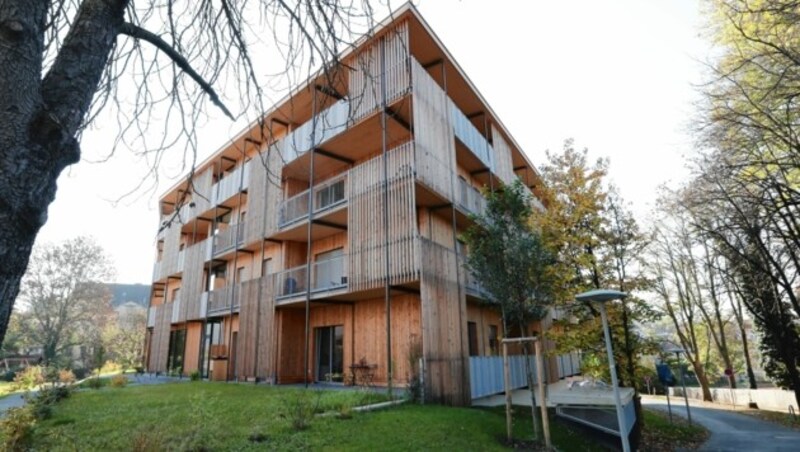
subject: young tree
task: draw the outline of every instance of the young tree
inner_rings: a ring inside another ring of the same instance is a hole
[[[27,319],[28,336],[31,343],[41,345],[43,349],[43,357],[46,364],[65,364],[69,357],[68,352],[72,346],[93,342],[91,336],[102,329],[110,311],[108,291],[102,283],[112,278],[113,269],[100,247],[89,238],[81,237],[56,245],[44,245],[34,250],[29,268],[23,280],[20,300],[22,310]]]
[[[144,351],[146,324],[146,310],[141,309],[123,310],[118,312],[113,320],[102,330],[102,345],[109,355],[110,359],[123,366],[123,369],[131,369],[140,366]]]
[[[205,118],[203,105],[207,98],[227,116],[249,120],[261,118],[265,110],[266,89],[276,87],[276,77],[257,75],[284,72],[291,83],[291,78],[324,62],[330,62],[353,41],[353,28],[359,33],[372,23],[373,9],[366,0],[358,5],[341,1],[309,2],[282,0],[196,2],[109,0],[1,0],[0,5],[0,164],[0,259],[0,336],[2,342],[37,233],[47,220],[47,210],[56,193],[56,180],[65,168],[81,159],[80,134],[105,109],[117,117],[118,136],[110,153],[120,144],[139,151],[153,163],[153,176],[165,150],[186,144],[182,151],[193,166],[197,143],[196,126]],[[158,118],[159,133],[146,133]],[[225,99],[216,90],[223,86],[231,96]],[[279,68],[262,55],[276,55]],[[234,106],[235,116],[222,100]]]
[[[523,336],[529,335],[528,326],[531,321],[540,319],[552,301],[553,283],[551,267],[554,263],[553,254],[545,247],[539,232],[531,228],[533,212],[529,192],[520,180],[496,192],[487,192],[487,206],[484,214],[473,216],[474,224],[462,235],[469,252],[466,262],[467,268],[475,278],[487,291],[492,304],[500,307],[503,325],[503,337],[508,337],[511,329],[516,327]],[[531,399],[535,400],[531,363],[525,359]],[[535,403],[532,409],[534,431],[538,438],[538,427]],[[524,352],[528,356],[528,343],[523,343]]]

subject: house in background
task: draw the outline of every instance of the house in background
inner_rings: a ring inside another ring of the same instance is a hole
[[[502,325],[497,307],[486,304],[481,290],[462,265],[467,249],[457,238],[470,224],[469,214],[483,210],[482,188],[498,189],[518,178],[535,194],[540,176],[494,112],[413,6],[407,3],[342,56],[338,65],[304,83],[197,168],[191,184],[183,181],[160,198],[160,222],[148,318],[147,363],[149,371],[199,372],[212,379],[285,383],[327,381],[353,383],[352,374],[365,371],[374,384],[406,385],[421,357],[426,398],[460,406],[481,395],[478,358],[498,355]],[[548,381],[577,371],[574,356],[548,358]],[[533,326],[535,331],[547,326],[549,318]]]

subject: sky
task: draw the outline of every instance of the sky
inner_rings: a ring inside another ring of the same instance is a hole
[[[641,221],[645,224],[660,184],[679,182],[687,177],[686,160],[693,152],[690,128],[699,83],[704,80],[703,65],[711,49],[705,39],[700,0],[521,1],[416,0],[416,6],[535,165],[540,167],[546,160],[545,150],[560,151],[566,138],[574,138],[577,148],[588,148],[590,159],[609,158],[611,179]],[[84,134],[82,144],[84,159],[66,170],[59,179],[59,189],[36,242],[58,242],[80,235],[92,235],[114,261],[119,283],[150,283],[155,255],[155,235],[158,225],[157,200],[183,173],[179,156],[162,169],[156,191],[138,191],[120,201],[121,196],[137,186],[148,164],[122,149],[104,163],[96,161],[113,142],[112,117],[101,116]],[[204,127],[200,159],[217,150],[242,127],[210,110],[211,119]]]

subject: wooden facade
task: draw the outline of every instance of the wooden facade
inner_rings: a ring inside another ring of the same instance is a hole
[[[409,5],[340,59],[344,64],[333,69],[335,77],[313,77],[195,170],[190,181],[179,184],[162,197],[162,213],[153,283],[160,288],[151,300],[148,340],[148,369],[165,373],[169,361],[182,363],[184,373],[199,369],[208,378],[279,383],[313,382],[330,379],[352,385],[352,368],[369,368],[374,384],[405,385],[415,372],[413,354],[419,347],[427,398],[456,406],[470,403],[469,355],[497,353],[494,335],[502,332],[497,309],[481,304],[479,293],[467,291],[468,277],[462,266],[464,251],[457,238],[470,223],[467,214],[480,207],[478,187],[499,187],[515,180],[515,165],[525,164],[528,185],[537,173],[494,113],[415,10]],[[186,350],[170,348],[171,330],[180,332]]]

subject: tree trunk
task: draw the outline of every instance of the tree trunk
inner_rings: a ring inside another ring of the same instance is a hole
[[[708,380],[706,375],[702,366],[698,360],[692,360],[691,362],[696,375],[699,382],[701,386],[704,401],[713,401],[713,398],[711,394]],[[685,375],[681,375],[681,378],[685,379]]]
[[[740,328],[742,336],[742,340],[743,350],[746,366],[746,370],[749,382],[750,389],[757,389],[757,384],[752,365],[751,358],[749,352],[749,345],[744,328]]]
[[[80,152],[76,136],[87,113],[112,49],[129,0],[84,0],[47,74],[42,76],[45,26],[49,2],[22,0],[0,0],[0,118],[0,225],[0,306],[0,343],[3,339],[36,236],[46,221],[48,207],[55,197],[57,179],[63,169],[79,160]]]

